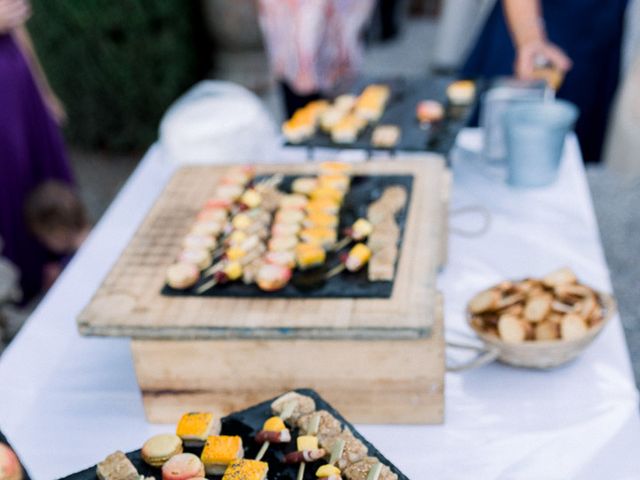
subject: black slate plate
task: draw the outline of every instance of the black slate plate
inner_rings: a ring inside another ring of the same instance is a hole
[[[162,295],[171,296],[241,297],[266,298],[391,298],[394,281],[370,282],[367,277],[367,268],[353,274],[346,271],[332,278],[326,282],[312,289],[300,287],[305,282],[305,278],[317,275],[321,277],[323,272],[315,270],[294,273],[294,279],[284,289],[274,292],[263,292],[255,284],[246,285],[239,281],[216,286],[201,294],[196,293],[196,289],[205,281],[201,280],[190,290],[175,290],[165,285],[161,291]],[[351,186],[340,212],[340,231],[352,225],[357,218],[366,216],[367,206],[379,197],[385,188],[392,185],[402,185],[407,191],[407,203],[395,218],[400,228],[399,251],[401,253],[406,220],[412,192],[413,175],[368,175],[353,177]],[[326,265],[330,268],[340,263],[339,253],[328,254]],[[283,181],[280,189],[289,192],[295,176],[286,176]]]
[[[255,435],[261,428],[263,423],[271,414],[270,405],[274,399],[272,399],[242,411],[230,415],[222,419],[222,434],[229,435],[238,435],[242,437],[245,448],[245,458],[254,458],[260,447],[253,440]],[[314,398],[317,410],[326,410],[336,417],[342,424],[350,429],[356,437],[362,441],[367,447],[369,456],[376,457],[398,475],[399,480],[408,480],[408,477],[392,464],[329,404],[314,391],[309,389],[297,389],[298,393]],[[296,478],[298,465],[285,465],[279,461],[283,456],[294,448],[294,442],[289,443],[291,444],[271,446],[264,458],[269,464],[268,480],[292,480]],[[127,454],[140,473],[149,476],[155,476],[156,480],[162,479],[160,469],[150,467],[142,461],[139,450]],[[60,480],[96,480],[95,466]],[[312,464],[308,464],[305,473],[304,480],[310,480],[315,479],[315,470],[325,462],[321,461]],[[199,455],[202,449],[186,449],[191,452]],[[222,476],[207,476],[211,479],[218,479]],[[298,437],[295,429],[292,433],[293,438]]]
[[[456,78],[445,76],[433,76],[408,81],[403,79],[382,79],[361,81],[341,92],[359,94],[367,84],[378,83],[389,85],[391,89],[391,97],[380,120],[376,124],[391,124],[401,127],[401,140],[394,150],[405,151],[429,151],[447,155],[454,145],[457,133],[469,123],[475,104],[463,107],[456,107],[447,103],[446,88]],[[341,149],[382,150],[378,148],[372,149],[371,136],[375,125],[369,125],[352,144],[335,144],[329,135],[319,130],[309,141],[298,144],[286,143],[291,146],[306,146],[311,150],[315,147]],[[445,117],[443,121],[433,126],[429,132],[421,129],[415,113],[417,104],[422,100],[437,100],[445,106]]]
[[[1,431],[0,432],[0,443],[3,443],[11,447],[7,439]],[[24,475],[23,479],[26,480],[30,480],[28,473],[24,467],[23,465],[23,471]]]

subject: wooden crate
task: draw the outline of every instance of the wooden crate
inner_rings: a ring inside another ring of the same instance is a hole
[[[444,422],[444,374],[445,368],[442,312],[439,306],[433,331],[429,338],[409,340],[171,340],[133,340],[131,346],[136,374],[142,393],[148,421],[160,423],[175,423],[185,411],[211,410],[224,415],[278,395],[290,389],[308,387],[316,390],[350,420],[357,423],[398,424],[435,424]]]
[[[198,210],[212,194],[217,180],[228,167],[212,166],[185,167],[175,174],[88,306],[80,314],[78,320],[80,332],[87,335],[126,336],[138,338],[199,339],[244,337],[255,338],[354,338],[407,339],[428,336],[434,321],[435,277],[446,253],[446,209],[449,175],[442,158],[436,155],[427,155],[420,159],[370,162],[354,164],[356,174],[412,174],[414,182],[393,293],[390,299],[291,299],[200,297],[170,297],[161,295],[166,268],[179,254],[181,241],[191,225]],[[308,163],[299,165],[263,165],[258,167],[258,173],[312,174],[317,172],[317,164]]]

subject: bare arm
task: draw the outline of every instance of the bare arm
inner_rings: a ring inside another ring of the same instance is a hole
[[[503,0],[503,7],[505,15],[512,37],[517,48],[532,41],[543,41],[546,37],[543,24],[541,6],[539,0]]]
[[[533,78],[537,59],[542,58],[549,62],[552,67],[562,72],[568,71],[571,67],[571,61],[562,50],[548,40],[545,31],[540,0],[502,0],[506,20],[509,27],[516,51],[516,61],[514,67],[516,75],[521,78]]]
[[[41,65],[29,34],[27,30],[23,25],[13,30],[13,35],[25,57],[32,71],[43,98],[55,119],[59,123],[63,123],[66,119],[66,113],[63,105],[55,94],[49,83],[45,73]]]

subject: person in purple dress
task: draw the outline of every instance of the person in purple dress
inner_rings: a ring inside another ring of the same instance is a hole
[[[57,122],[63,120],[64,112],[48,84],[37,59],[29,37],[24,26],[30,15],[30,5],[24,0],[0,0],[0,233],[4,246],[1,254],[14,263],[21,272],[21,285],[25,302],[41,291],[43,267],[48,261],[48,252],[27,229],[24,212],[24,202],[30,192],[45,181],[53,179],[73,185],[73,177]]]

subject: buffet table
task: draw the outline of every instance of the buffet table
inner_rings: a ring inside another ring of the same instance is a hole
[[[550,372],[521,370],[495,364],[461,374],[446,375],[446,418],[443,426],[361,426],[361,432],[411,478],[547,479],[636,478],[640,468],[640,457],[628,454],[630,446],[640,444],[640,423],[638,400],[620,320],[616,318],[588,350],[574,362]],[[80,337],[75,320],[115,261],[175,168],[164,160],[158,147],[151,149],[78,254],[0,360],[0,425],[35,479],[57,478],[92,465],[114,450],[137,450],[148,436],[172,428],[146,423],[132,363],[128,340]],[[454,184],[451,211],[470,205],[482,205],[491,212],[492,222],[489,231],[479,239],[455,235],[455,229],[472,229],[477,217],[453,214],[448,265],[440,277],[440,288],[444,291],[447,334],[453,341],[471,335],[462,311],[471,294],[502,279],[544,274],[563,264],[572,267],[583,281],[608,292],[611,286],[577,144],[573,137],[568,140],[559,181],[550,188],[527,191],[512,190],[492,177],[472,152],[478,148],[478,132],[464,131],[458,143],[465,146],[453,154]]]

